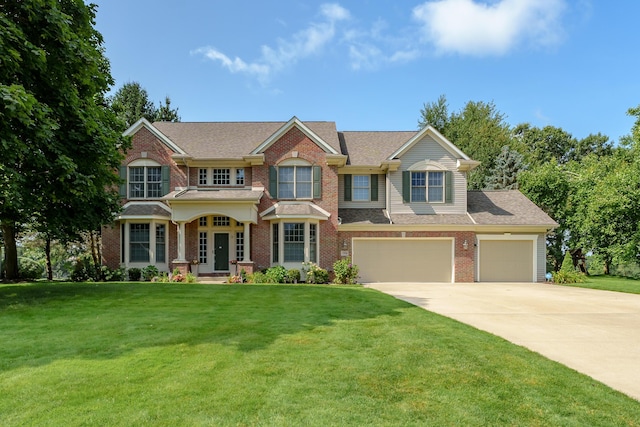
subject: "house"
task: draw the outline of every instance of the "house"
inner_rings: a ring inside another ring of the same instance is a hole
[[[132,146],[120,171],[123,208],[113,225],[103,230],[104,262],[111,267],[143,267],[153,264],[162,271],[189,270],[191,260],[198,260],[200,275],[229,275],[243,268],[249,273],[275,265],[301,269],[303,262],[314,262],[329,270],[338,258],[350,256],[360,268],[361,281],[433,282],[544,281],[546,260],[545,235],[558,225],[519,191],[467,191],[467,173],[479,165],[432,127],[406,132],[339,132],[334,122],[303,122],[294,117],[287,122],[243,122],[179,123],[139,121],[124,133],[132,137]]]

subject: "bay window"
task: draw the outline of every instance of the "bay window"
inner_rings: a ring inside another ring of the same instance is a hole
[[[282,264],[286,263],[299,264],[305,262],[318,263],[318,247],[317,226],[316,222],[312,223],[308,221],[290,222],[276,222],[272,224],[272,254],[271,258],[274,263],[279,263],[280,259]]]

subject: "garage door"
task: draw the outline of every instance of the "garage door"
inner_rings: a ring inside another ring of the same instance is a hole
[[[361,282],[452,282],[453,258],[452,240],[405,239],[353,239],[353,262],[359,266]]]
[[[529,282],[533,281],[534,264],[534,242],[531,240],[479,240],[479,281],[484,282]]]

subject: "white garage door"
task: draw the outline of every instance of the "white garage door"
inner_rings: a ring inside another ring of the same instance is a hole
[[[531,240],[479,240],[479,281],[484,282],[530,282],[534,280],[534,242]]]
[[[453,260],[453,239],[353,239],[353,262],[358,265],[360,273],[360,280],[365,283],[374,282],[452,282]]]

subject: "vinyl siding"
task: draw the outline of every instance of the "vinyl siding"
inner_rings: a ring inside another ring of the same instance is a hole
[[[344,176],[339,174],[338,179],[339,184],[338,188],[339,194],[338,205],[340,209],[347,208],[378,208],[382,209],[385,208],[386,199],[385,184],[385,175],[379,173],[378,178],[378,201],[344,201]]]
[[[537,282],[544,282],[546,273],[546,234],[539,234],[537,241]]]
[[[425,134],[425,137],[404,154],[401,159],[401,167],[396,171],[389,174],[390,187],[389,192],[390,211],[395,214],[402,213],[429,214],[465,214],[467,202],[467,188],[466,174],[457,171],[457,160],[454,155],[449,152],[429,136]],[[429,159],[439,163],[453,172],[453,203],[449,204],[437,203],[432,204],[424,203],[412,203],[404,204],[402,197],[402,171],[408,170],[410,166],[425,159]]]

